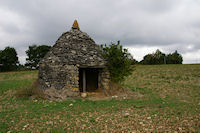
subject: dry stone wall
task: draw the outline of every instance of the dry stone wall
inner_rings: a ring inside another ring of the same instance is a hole
[[[99,88],[104,89],[109,89],[110,78],[110,74],[108,70],[106,69],[104,69],[100,71],[99,74],[99,80],[98,78],[99,82],[98,80],[99,84]]]

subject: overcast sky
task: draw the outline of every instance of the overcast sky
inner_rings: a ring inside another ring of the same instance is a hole
[[[200,63],[200,0],[55,0],[0,0],[0,48],[1,50],[8,46],[16,48],[21,63],[25,63],[26,56],[25,52],[30,44],[42,44],[53,45],[60,35],[64,32],[70,30],[74,20],[77,19],[81,30],[87,33],[99,44],[103,44],[113,42],[120,40],[123,46],[129,49],[135,59],[140,61],[146,54],[151,53],[158,49],[165,53],[170,53],[176,50],[183,55],[183,63]]]

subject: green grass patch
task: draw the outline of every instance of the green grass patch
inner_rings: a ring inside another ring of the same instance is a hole
[[[131,131],[142,132],[150,132],[154,131],[159,132],[163,132],[167,131],[172,132],[176,131],[181,132],[198,132],[200,129],[199,120],[200,122],[200,87],[198,83],[200,82],[200,65],[154,65],[150,66],[136,66],[132,75],[130,76],[122,83],[125,88],[129,88],[135,94],[132,99],[94,101],[79,99],[60,101],[34,100],[27,98],[17,98],[13,91],[31,86],[31,85],[37,77],[37,71],[14,72],[4,73],[0,73],[0,132],[6,132],[10,131],[15,132],[50,132],[54,133],[61,132],[99,132],[103,131],[112,132],[120,132],[122,131],[127,132]],[[129,115],[124,116],[122,112],[128,112]]]

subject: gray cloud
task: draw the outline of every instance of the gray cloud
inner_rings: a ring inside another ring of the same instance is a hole
[[[25,56],[25,51],[29,45],[36,43],[37,44],[44,44],[53,45],[59,36],[70,29],[74,19],[78,19],[81,30],[88,33],[97,43],[102,44],[109,43],[113,41],[121,40],[121,42],[124,46],[138,49],[140,46],[145,52],[144,48],[149,49],[161,48],[164,52],[170,52],[177,49],[180,53],[187,56],[186,63],[190,63],[197,59],[187,58],[193,53],[198,53],[200,46],[200,2],[196,0],[147,0],[149,1],[141,0],[122,0],[118,1],[114,0],[100,0],[102,1],[94,0],[60,0],[56,1],[50,0],[42,0],[44,1],[36,0],[33,1],[29,0],[20,0],[16,1],[10,0],[0,1],[0,14],[1,18],[0,25],[0,37],[1,41],[0,48],[1,49],[8,45],[16,48],[21,59],[21,62],[24,62]],[[138,53],[131,53],[134,55]]]

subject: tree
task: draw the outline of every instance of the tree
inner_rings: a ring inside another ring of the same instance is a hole
[[[26,58],[27,63],[25,65],[30,68],[33,69],[38,69],[39,65],[39,61],[44,57],[49,50],[50,50],[51,46],[43,45],[38,45],[40,46],[35,45],[31,45],[30,47],[29,45],[29,49],[26,51],[26,53],[28,57],[29,58]]]
[[[154,64],[155,63],[155,59],[152,54],[148,54],[144,56],[142,62],[141,60],[141,64],[146,64],[144,65],[150,64]]]
[[[165,63],[165,58],[166,58],[164,53],[162,53],[158,48],[155,53],[145,55],[143,58],[143,61],[142,59],[141,64],[147,64],[151,65],[156,64],[165,64],[166,62]]]
[[[177,52],[177,49],[174,53],[170,54],[167,55],[167,64],[182,64],[183,59],[181,55]]]
[[[139,63],[144,64],[150,64],[148,65],[157,64],[182,64],[183,59],[181,55],[176,51],[174,53],[170,54],[167,55],[167,56],[159,50],[156,50],[156,52],[151,54],[148,54],[144,56],[142,61]]]
[[[163,53],[158,49],[157,49],[155,53],[145,55],[143,58],[143,60],[139,63],[144,64],[154,65],[157,64],[166,64],[166,55]]]
[[[103,52],[104,50],[103,55],[108,62],[108,69],[111,75],[111,80],[115,82],[119,82],[124,80],[124,78],[130,74],[133,70],[133,68],[131,64],[132,62],[132,57],[128,50],[123,48],[121,44],[120,46],[120,41],[118,41],[117,44],[111,43],[111,45],[107,46],[105,43],[104,47],[102,44]]]
[[[6,47],[4,50],[0,51],[0,71],[6,71],[17,70],[17,68],[19,64],[17,53],[15,49],[10,47]]]
[[[131,65],[139,64],[138,63],[138,61],[136,59],[132,58],[131,61]]]
[[[153,55],[155,59],[154,65],[155,64],[166,64],[165,59],[165,55],[166,54],[162,53],[158,48],[155,53]]]

